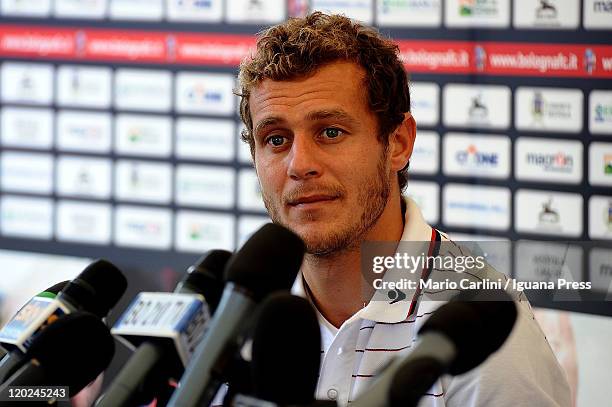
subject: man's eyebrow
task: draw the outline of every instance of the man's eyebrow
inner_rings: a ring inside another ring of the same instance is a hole
[[[321,110],[317,111],[309,112],[306,117],[307,120],[312,121],[328,119],[332,119],[341,120],[352,124],[356,122],[354,118],[345,111],[341,109],[333,109],[331,110]]]
[[[271,116],[272,117],[267,117],[263,119],[257,123],[254,129],[253,135],[255,136],[264,128],[268,126],[274,125],[284,120],[279,117]]]

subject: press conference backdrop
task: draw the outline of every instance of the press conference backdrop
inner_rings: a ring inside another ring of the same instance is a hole
[[[342,13],[373,25],[397,41],[411,80],[412,110],[418,125],[407,193],[416,200],[430,223],[458,238],[520,240],[589,241],[609,250],[612,237],[612,6],[611,0],[311,0],[1,0],[0,17],[0,140],[0,248],[84,258],[107,257],[142,282],[170,290],[179,273],[208,248],[237,248],[249,233],[267,220],[247,146],[238,141],[241,128],[234,89],[238,63],[255,43],[255,33],[266,26],[316,9]],[[594,248],[579,253],[584,260],[578,278],[585,281],[597,279],[604,288],[612,284],[612,257]],[[611,302],[541,303],[547,307],[612,316]],[[564,258],[535,258],[526,279],[545,280]],[[0,283],[0,291],[8,293],[10,285]]]

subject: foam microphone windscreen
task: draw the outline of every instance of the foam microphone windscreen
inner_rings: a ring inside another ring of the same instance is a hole
[[[284,293],[275,293],[266,298],[261,305],[259,317],[253,334],[251,370],[255,397],[281,404],[303,404],[313,402],[319,372],[321,343],[320,330],[316,314],[311,304],[303,298]]]
[[[69,282],[59,295],[66,295],[74,302],[77,307],[92,313],[101,318],[107,315],[110,309],[114,307],[124,293],[127,287],[127,280],[121,271],[113,264],[105,260],[100,259],[93,262],[89,265],[73,280]]]
[[[516,305],[510,296],[504,290],[464,290],[448,303],[439,308],[423,325],[419,331],[419,335],[432,330],[444,334],[457,346],[457,357],[450,367],[449,372],[454,375],[463,373],[479,365],[492,353],[501,347],[511,332],[517,316]]]
[[[224,269],[233,253],[226,250],[215,249],[217,250],[211,250],[206,253],[200,258],[188,269],[187,274],[179,284],[180,287],[190,289],[191,291],[201,293],[204,297],[211,313],[214,313],[219,303],[224,287]]]
[[[226,267],[225,274],[226,280],[246,289],[251,293],[255,301],[259,301],[271,292],[290,288],[295,280],[303,259],[305,248],[303,241],[293,232],[279,225],[268,223],[254,233],[251,237],[229,261]]]
[[[75,394],[96,378],[103,370],[107,368],[114,354],[114,340],[109,330],[97,316],[87,312],[78,311],[63,316],[45,328],[32,343],[26,355],[32,359],[36,359],[44,370],[49,385],[69,386],[71,395]]]

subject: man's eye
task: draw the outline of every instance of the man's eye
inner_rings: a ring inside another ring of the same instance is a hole
[[[325,129],[324,129],[323,133],[325,137],[332,139],[336,138],[342,134],[342,130],[335,128],[327,128]]]
[[[284,141],[285,138],[282,136],[272,136],[268,138],[267,143],[272,145],[275,146],[279,146],[283,145]]]

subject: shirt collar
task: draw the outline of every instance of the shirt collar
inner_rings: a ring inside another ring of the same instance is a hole
[[[360,310],[344,323],[347,324],[359,319],[365,319],[378,322],[391,323],[401,322],[407,318],[414,292],[404,291],[407,299],[391,304],[386,300],[381,299],[370,301],[367,306]],[[429,242],[431,238],[432,229],[424,220],[420,210],[415,202],[411,198],[403,197],[406,204],[404,228],[400,241],[412,241]],[[307,298],[308,296],[301,272],[299,272],[291,290],[292,294]],[[382,280],[392,280],[398,277],[393,275],[394,270],[388,270]]]

